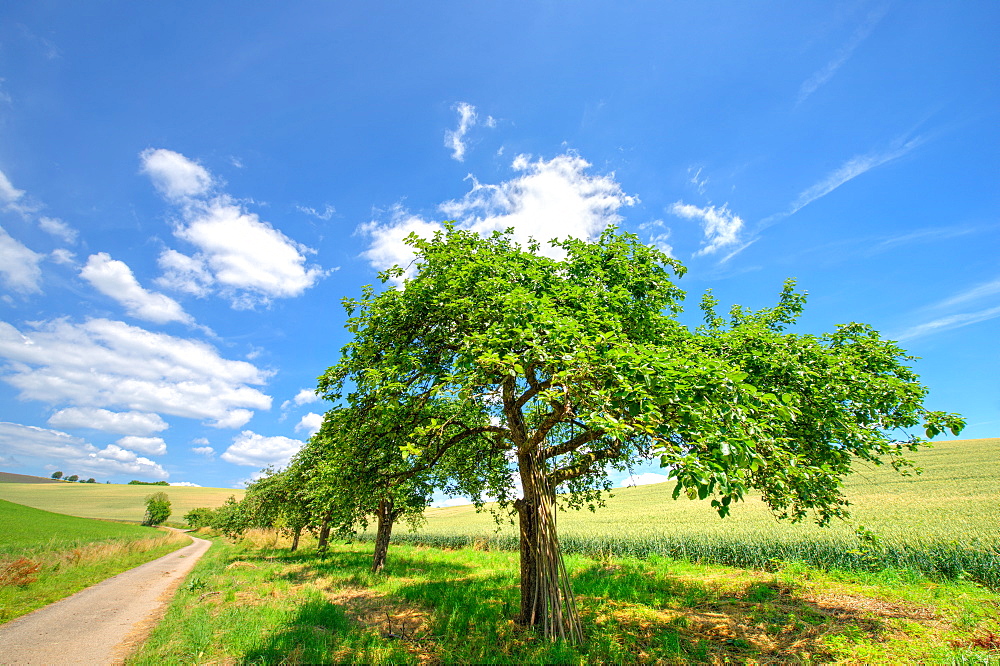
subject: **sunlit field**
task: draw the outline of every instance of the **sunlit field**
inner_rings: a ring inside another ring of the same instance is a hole
[[[1000,465],[1000,439],[946,441],[911,455],[923,474],[903,477],[887,467],[866,467],[847,479],[846,488],[852,504],[852,519],[822,528],[807,522],[796,524],[776,520],[760,500],[752,499],[734,507],[731,516],[721,520],[707,502],[671,499],[672,482],[616,490],[605,507],[590,511],[567,511],[558,513],[560,539],[564,552],[618,556],[664,555],[692,560],[760,568],[774,567],[776,561],[801,561],[826,568],[870,568],[897,566],[952,577],[966,575],[993,586],[1000,585],[1000,514],[996,470]],[[498,526],[490,512],[476,513],[472,506],[428,510],[426,524],[414,534],[400,524],[393,537],[398,542],[452,547],[466,544],[505,549],[516,548],[516,531],[509,521]]]
[[[172,513],[168,523],[181,523],[184,514],[196,507],[219,507],[231,494],[239,500],[243,497],[245,490],[178,486],[159,486],[65,483],[38,484],[18,483],[0,483],[0,499],[53,512],[88,518],[141,522],[145,513],[145,498],[155,492],[166,492],[171,503]]]
[[[0,500],[0,623],[5,622],[136,566],[161,556],[191,542],[186,536],[149,527],[81,518],[53,513]]]

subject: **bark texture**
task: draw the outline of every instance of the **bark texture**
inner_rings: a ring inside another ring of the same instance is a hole
[[[394,502],[389,499],[382,499],[379,503],[376,514],[378,522],[372,567],[372,572],[377,573],[383,569],[385,562],[393,525],[396,519],[396,514],[394,510]]]

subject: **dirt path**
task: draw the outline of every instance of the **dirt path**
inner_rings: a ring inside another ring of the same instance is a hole
[[[136,567],[22,617],[0,626],[0,664],[102,664],[121,663],[131,650],[142,641],[160,618],[169,600],[182,579],[212,544],[208,540],[192,537],[193,543],[158,559]]]

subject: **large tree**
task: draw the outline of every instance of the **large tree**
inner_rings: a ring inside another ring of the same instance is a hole
[[[320,378],[319,388],[329,400],[348,399],[352,404],[411,403],[447,398],[477,410],[490,429],[472,433],[482,454],[513,462],[522,491],[516,500],[507,486],[493,493],[516,511],[520,532],[521,590],[520,623],[541,627],[547,636],[578,640],[582,637],[558,546],[554,513],[557,499],[578,506],[589,504],[608,486],[607,471],[657,455],[683,491],[713,500],[722,515],[752,487],[780,514],[799,519],[812,510],[821,523],[845,512],[840,480],[857,458],[878,462],[886,454],[899,464],[901,450],[919,445],[920,438],[899,435],[899,430],[925,423],[929,434],[944,427],[961,428],[960,418],[923,409],[924,390],[906,363],[912,359],[867,327],[851,324],[826,337],[785,332],[801,310],[804,297],[787,284],[776,307],[753,313],[734,307],[728,323],[718,316],[711,295],[702,302],[707,324],[693,331],[676,320],[683,294],[673,281],[685,271],[678,261],[612,228],[594,242],[571,239],[552,243],[543,255],[539,245],[519,246],[508,232],[485,237],[448,226],[431,239],[409,238],[417,254],[411,275],[400,266],[380,274],[383,282],[403,279],[402,288],[365,289],[362,298],[345,300],[353,339],[343,350],[340,362]],[[409,454],[430,463],[464,441],[431,422],[419,422],[404,430]]]

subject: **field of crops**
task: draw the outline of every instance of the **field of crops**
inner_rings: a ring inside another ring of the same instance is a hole
[[[564,551],[617,556],[658,554],[690,560],[767,569],[777,561],[801,561],[825,568],[875,569],[893,566],[951,578],[965,576],[995,587],[1000,586],[1000,493],[997,489],[1000,464],[1000,438],[936,443],[935,447],[910,455],[923,471],[922,475],[902,477],[888,467],[863,468],[846,482],[846,489],[852,504],[852,520],[823,528],[808,523],[794,524],[776,521],[761,501],[752,499],[734,508],[730,517],[721,520],[706,502],[671,499],[672,482],[617,490],[605,506],[594,513],[570,511],[558,514],[559,532]],[[426,525],[414,534],[399,526],[394,538],[397,542],[454,547],[469,544],[507,549],[516,547],[515,527],[507,524],[498,531],[492,515],[467,506],[429,510]]]
[[[145,498],[155,492],[165,492],[171,501],[172,513],[169,522],[181,522],[184,514],[196,507],[219,507],[231,494],[240,500],[244,494],[244,490],[179,486],[164,487],[159,486],[65,483],[40,484],[28,483],[0,483],[0,499],[48,511],[87,518],[141,522],[145,512]]]
[[[148,537],[154,530],[136,525],[92,520],[49,512],[0,500],[0,555],[20,552],[29,549],[70,549],[86,543],[109,540],[134,540]]]

